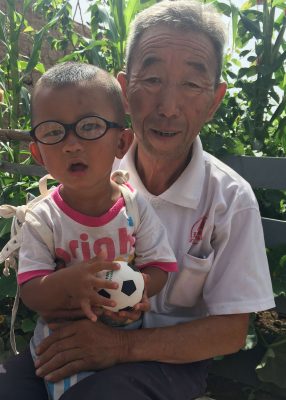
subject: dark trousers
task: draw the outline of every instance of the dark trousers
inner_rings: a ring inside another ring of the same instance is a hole
[[[186,364],[168,364],[156,362],[129,363],[117,365],[97,372],[78,383],[66,392],[61,398],[61,400],[149,400],[191,400],[205,393],[207,373],[210,361],[203,361],[201,362]],[[0,367],[0,400],[48,400],[46,389],[42,379],[36,377],[34,371],[34,365],[28,349],[20,355],[12,358]]]

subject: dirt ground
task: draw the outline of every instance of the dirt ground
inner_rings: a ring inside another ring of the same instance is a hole
[[[269,391],[261,390],[234,380],[211,374],[210,375],[208,381],[208,395],[215,400],[286,400],[286,394],[282,396],[275,394],[271,390]],[[286,336],[286,314],[280,314],[275,310],[262,312],[257,314],[257,318],[255,322],[256,326],[267,340],[269,344],[275,339]]]

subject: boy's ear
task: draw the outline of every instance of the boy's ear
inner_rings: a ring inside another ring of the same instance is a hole
[[[120,138],[119,136],[117,147],[116,154],[115,154],[118,159],[122,159],[123,157],[126,153],[131,145],[133,141],[134,135],[133,131],[129,128],[124,128],[120,133]]]
[[[123,97],[125,112],[128,113],[129,113],[129,108],[127,96],[127,82],[126,73],[121,71],[117,74],[117,79],[121,87],[123,93]]]
[[[44,164],[38,145],[34,142],[30,142],[29,145],[29,149],[32,156],[35,161],[40,165],[44,165]]]

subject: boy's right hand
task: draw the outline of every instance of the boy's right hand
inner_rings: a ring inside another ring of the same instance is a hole
[[[112,282],[107,280],[98,278],[96,274],[100,271],[105,270],[116,270],[120,269],[120,265],[115,262],[104,261],[103,256],[97,256],[88,261],[84,261],[70,267],[65,270],[66,280],[64,283],[65,290],[70,300],[70,308],[72,309],[80,307],[87,318],[94,322],[97,320],[97,316],[94,310],[96,307],[107,306],[112,307],[116,305],[115,301],[104,297],[98,294],[98,290],[102,288],[109,289],[117,289],[118,285],[116,282]]]

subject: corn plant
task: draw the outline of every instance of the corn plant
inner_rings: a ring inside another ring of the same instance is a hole
[[[232,47],[226,56],[223,75],[228,84],[228,92],[222,105],[211,126],[207,126],[202,136],[208,149],[219,154],[225,153],[285,156],[286,148],[286,97],[285,93],[286,83],[286,44],[285,35],[286,21],[284,0],[264,0],[258,1],[248,0],[239,8],[230,3],[228,4],[217,1],[214,4],[232,20]]]
[[[99,66],[107,70],[115,75],[124,68],[125,46],[130,24],[136,14],[141,10],[155,3],[155,0],[95,0],[91,5],[89,9],[91,14],[90,26],[90,38],[82,37],[77,37],[77,49],[71,54],[61,60],[85,60],[91,63]]]
[[[15,0],[6,0],[6,12],[0,10],[0,40],[5,49],[5,53],[1,61],[0,74],[0,88],[3,92],[3,98],[0,105],[0,128],[28,130],[30,123],[30,95],[27,83],[30,79],[32,72],[36,71],[43,73],[45,68],[41,61],[41,48],[44,39],[49,39],[53,28],[63,29],[62,26],[69,26],[71,22],[70,14],[71,7],[68,1],[60,0],[51,1],[41,0],[34,1],[30,0],[24,0],[20,2]],[[14,274],[7,278],[0,274],[0,349],[1,357],[5,358],[9,351],[9,330],[11,307],[16,288],[16,282]],[[0,172],[0,186],[1,190],[0,203],[8,203],[16,205],[24,204],[27,191],[33,191],[36,184],[36,178]],[[25,345],[30,336],[34,326],[34,314],[21,305],[18,313],[19,317],[16,323],[16,337],[19,348]],[[11,141],[1,143],[0,154],[0,159],[18,164],[29,162],[29,154],[26,148],[20,147],[19,143]],[[44,17],[43,26],[38,30],[30,25],[27,18],[28,12],[31,12],[32,8]],[[8,240],[10,230],[10,220],[0,219],[0,243],[1,249]],[[32,45],[29,59],[21,54],[20,42],[23,35],[29,38]]]

